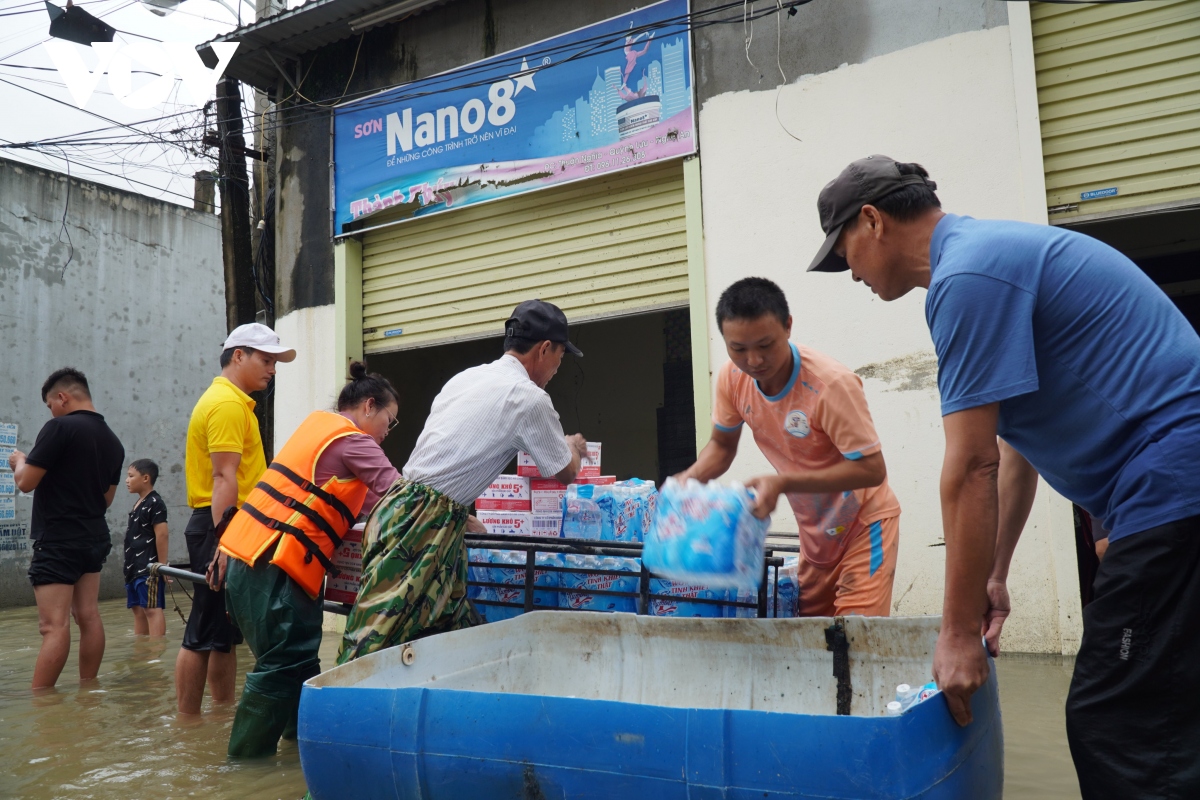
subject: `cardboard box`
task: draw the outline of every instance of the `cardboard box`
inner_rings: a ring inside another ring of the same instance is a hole
[[[615,476],[610,476],[597,475],[593,476],[578,476],[575,483],[581,485],[612,485],[617,482]]]
[[[535,536],[551,537],[556,538],[561,536],[562,524],[562,518],[561,513],[557,513],[549,515],[542,515],[535,512],[532,517],[531,530],[531,534]]]
[[[581,461],[579,476],[584,477],[599,476],[601,471],[601,442],[587,442],[588,455]],[[517,475],[533,478],[547,477],[541,475],[537,466],[532,457],[523,451],[519,451],[517,458]]]
[[[361,546],[363,531],[363,525],[356,525],[343,536],[342,546],[333,553],[332,562],[339,571],[339,576],[328,578],[325,593],[325,599],[339,603],[354,603],[360,586],[362,553]]]
[[[533,515],[529,512],[495,511],[477,511],[476,516],[491,535],[515,535],[526,536],[531,535]]]
[[[530,478],[532,512],[536,515],[562,515],[562,502],[567,486],[552,478]],[[576,484],[607,485],[615,484],[616,480],[615,476],[598,476],[588,477],[576,478]]]
[[[485,490],[475,502],[476,511],[503,511],[526,512],[531,511],[530,478],[516,475],[501,475]]]
[[[556,515],[561,517],[562,499],[566,491],[566,486],[553,478],[530,478],[532,512],[536,515]]]

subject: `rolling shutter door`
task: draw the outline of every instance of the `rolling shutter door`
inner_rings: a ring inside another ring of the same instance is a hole
[[[559,305],[573,322],[688,304],[687,250],[682,163],[677,161],[534,192],[411,221],[363,234],[363,316],[365,352],[376,353],[459,340],[502,335],[504,321],[518,302],[536,297]]]
[[[1185,204],[1200,199],[1200,0],[1161,0],[1157,1],[1094,5],[1032,4],[1033,39],[1048,203],[1052,223],[1096,213]]]

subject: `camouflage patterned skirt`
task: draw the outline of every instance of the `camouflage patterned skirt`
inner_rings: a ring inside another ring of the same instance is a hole
[[[349,614],[337,661],[339,665],[359,657],[427,635],[468,627],[481,621],[467,598],[467,561],[463,537],[469,510],[432,488],[400,478],[380,500],[368,520],[364,533],[361,584],[353,609]]]

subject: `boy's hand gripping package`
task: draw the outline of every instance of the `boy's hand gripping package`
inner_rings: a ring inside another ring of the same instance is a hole
[[[661,490],[650,529],[645,540],[643,559],[645,566],[654,573],[673,580],[694,582],[711,587],[734,587],[754,590],[761,584],[766,535],[770,520],[755,518],[752,513],[753,499],[747,488],[739,484],[727,487],[714,482],[703,484],[691,479],[684,484],[669,478]]]

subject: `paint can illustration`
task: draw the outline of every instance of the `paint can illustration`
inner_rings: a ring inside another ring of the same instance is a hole
[[[660,122],[661,106],[660,98],[655,95],[648,95],[619,105],[616,111],[619,135],[621,140],[637,135],[652,128]]]

